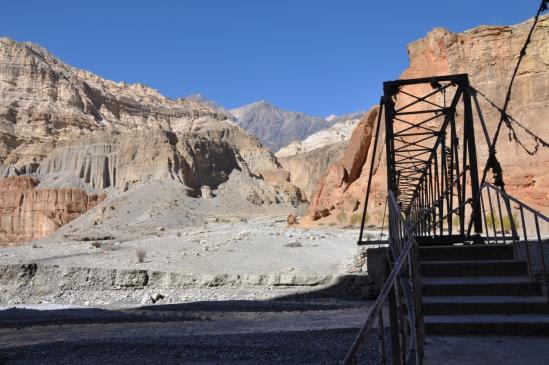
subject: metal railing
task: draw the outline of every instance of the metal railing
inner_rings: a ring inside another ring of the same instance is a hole
[[[542,282],[545,292],[549,301],[549,282],[547,276],[547,270],[545,252],[546,247],[549,243],[549,218],[515,198],[511,196],[499,188],[487,182],[480,187],[480,205],[484,231],[483,240],[489,244],[513,244],[516,259],[526,259],[530,279]]]
[[[370,336],[376,336],[379,344],[379,364],[421,364],[423,359],[424,331],[422,305],[421,279],[419,269],[418,246],[411,229],[411,225],[405,219],[393,193],[389,192],[389,250],[394,260],[392,268],[374,304],[369,310],[365,321],[347,354],[343,362],[343,365],[358,364],[360,359],[360,348]],[[388,314],[390,321],[390,355],[386,349],[386,337],[384,332],[385,314],[384,308],[388,305]],[[377,324],[377,333],[373,330]]]

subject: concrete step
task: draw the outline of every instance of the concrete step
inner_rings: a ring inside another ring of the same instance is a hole
[[[465,245],[443,246],[438,246],[420,247],[419,252],[420,260],[421,262],[432,261],[454,261],[477,260],[513,260],[514,256],[513,247],[509,245],[495,245],[480,244],[476,245]]]
[[[465,315],[428,315],[424,316],[425,327],[427,334],[446,335],[458,335],[469,334],[482,335],[486,334],[544,336],[549,336],[549,314],[540,315],[518,314],[509,315],[503,314],[479,314],[475,315],[467,314]]]
[[[420,236],[416,237],[416,241],[418,245],[423,247],[428,246],[435,246],[446,245],[461,244],[466,241],[464,235],[455,234],[450,236],[446,235],[444,236],[426,237]]]
[[[485,314],[549,314],[549,303],[545,296],[427,296],[423,298],[423,310],[425,315]]]
[[[507,296],[511,295],[522,296],[538,296],[542,295],[542,289],[539,283],[530,281],[527,276],[497,276],[475,277],[458,277],[452,276],[448,277],[422,277],[423,296]]]
[[[421,273],[422,277],[438,276],[498,276],[523,275],[527,274],[527,266],[525,262],[510,260],[468,260],[464,261],[424,261],[420,262]]]

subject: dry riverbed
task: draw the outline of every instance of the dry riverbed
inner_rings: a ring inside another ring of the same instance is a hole
[[[23,246],[0,248],[0,363],[15,364],[100,364],[104,363],[161,364],[181,363],[192,364],[332,364],[341,361],[363,321],[371,301],[362,299],[371,295],[368,278],[356,272],[356,230],[332,229],[305,230],[287,226],[284,216],[269,216],[250,219],[235,218],[213,219],[205,225],[174,230],[159,226],[147,238],[123,241],[114,239],[64,242],[36,241]],[[363,362],[377,363],[377,343],[373,340],[366,344]],[[143,262],[138,262],[137,251],[145,252]],[[153,305],[151,297],[159,299]]]
[[[7,304],[40,303],[61,303],[83,305],[133,305],[147,302],[149,295],[161,294],[163,303],[174,303],[201,300],[264,300],[313,293],[321,293],[331,288],[352,290],[364,283],[364,277],[348,278],[356,269],[356,241],[359,231],[352,229],[302,229],[288,226],[284,216],[264,216],[251,219],[228,217],[211,219],[203,225],[181,229],[170,229],[159,225],[145,238],[124,241],[113,239],[62,242],[45,239],[19,246],[0,248],[0,303]],[[363,291],[362,297],[369,295]]]

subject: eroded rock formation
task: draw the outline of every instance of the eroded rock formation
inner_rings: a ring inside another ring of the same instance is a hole
[[[290,173],[291,182],[303,191],[309,199],[316,188],[321,178],[329,166],[340,158],[346,146],[345,142],[332,143],[309,151],[297,153],[289,156],[278,157],[279,162],[283,168]]]
[[[115,196],[121,192],[131,191],[137,185],[152,182],[174,181],[181,184],[181,191],[193,197],[200,197],[203,193],[214,199],[217,195],[215,189],[222,186],[224,194],[233,197],[238,210],[239,202],[255,205],[284,203],[290,206],[302,203],[305,196],[286,178],[271,179],[264,176],[280,176],[284,173],[273,153],[229,119],[230,115],[221,108],[197,98],[171,99],[164,97],[155,90],[140,84],[116,83],[65,64],[43,48],[30,43],[21,43],[5,38],[0,38],[0,178],[23,175],[32,175],[40,180],[39,191],[76,188],[88,192],[101,193],[106,189]],[[39,211],[28,208],[26,222],[35,221],[30,215]],[[40,227],[36,234],[26,233],[20,237],[41,237]],[[56,224],[69,221],[59,218]],[[86,210],[78,209],[79,215]],[[37,227],[46,226],[38,222]]]
[[[36,189],[39,181],[33,177],[19,176],[5,179],[0,181],[0,245],[11,245],[26,241],[40,238],[46,236],[86,212],[104,199],[105,195],[89,194],[79,189]]]
[[[376,106],[366,113],[354,131],[341,158],[330,166],[320,181],[316,191],[310,200],[310,204],[308,216],[317,218],[329,216],[325,212],[345,210],[351,213],[357,210],[359,198],[348,194],[349,189],[362,175],[362,171],[366,161],[371,144],[374,125],[379,113],[379,107]],[[314,215],[317,211],[323,213]]]

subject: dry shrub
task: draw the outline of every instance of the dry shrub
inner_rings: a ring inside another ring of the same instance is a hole
[[[512,229],[512,222],[510,217],[508,216],[503,217],[503,219],[501,222],[498,215],[494,214],[493,212],[489,212],[485,217],[486,223],[488,230],[493,230],[494,225],[497,232],[501,232],[501,227],[503,224],[503,230],[507,233],[511,233]],[[512,215],[512,219],[514,223],[516,231],[517,230],[522,227],[520,223],[517,216],[514,212]]]
[[[510,217],[508,216],[507,216],[503,218],[503,226],[506,233],[511,233],[512,229],[512,222]],[[512,216],[515,227],[516,231],[517,230],[522,227],[521,226],[520,223],[517,219],[516,213],[515,215],[513,212]]]
[[[362,214],[358,212],[351,215],[350,221],[351,225],[356,226],[360,226],[362,222]],[[368,222],[369,218],[367,214],[366,216],[365,223]]]
[[[452,218],[452,226],[455,228],[459,228],[460,226],[460,219],[459,215],[454,215]]]
[[[336,218],[339,224],[343,224],[347,219],[347,216],[345,212],[343,211],[341,211],[337,213]]]
[[[139,263],[143,263],[145,259],[146,255],[146,250],[142,248],[137,248],[136,250],[136,254],[137,260]]]

